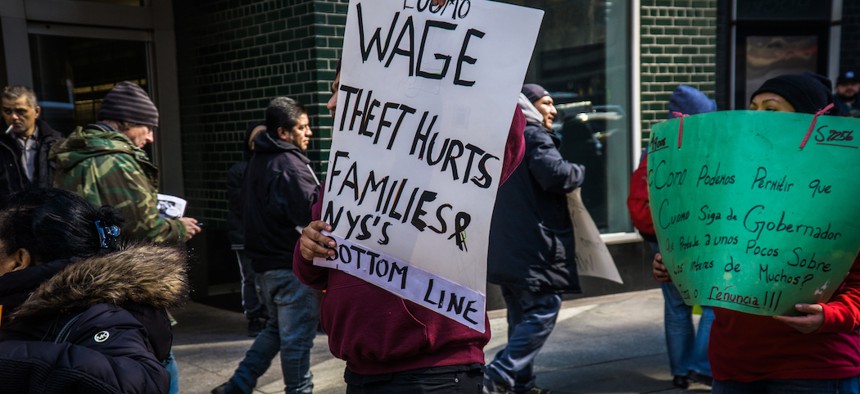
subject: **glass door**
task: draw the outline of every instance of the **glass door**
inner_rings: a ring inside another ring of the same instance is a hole
[[[115,83],[126,80],[136,83],[149,90],[149,67],[148,44],[143,41],[36,34],[31,33],[29,37],[31,62],[33,66],[33,87],[39,99],[43,112],[43,119],[59,131],[68,135],[76,126],[81,126],[94,122],[102,99]]]

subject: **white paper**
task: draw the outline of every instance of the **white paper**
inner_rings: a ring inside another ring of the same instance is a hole
[[[163,194],[157,194],[157,205],[160,216],[172,219],[176,219],[184,216],[184,213],[187,202],[183,199],[175,196]]]
[[[430,7],[428,0],[350,0],[344,42],[343,61],[323,209],[323,220],[332,225],[336,236],[409,266],[410,288],[383,288],[483,332],[487,253],[490,222],[499,181],[507,135],[544,11],[485,1],[448,2],[444,8]],[[432,282],[436,289],[445,281],[448,293],[479,295],[480,300],[472,304],[480,308],[473,321],[423,299]],[[316,261],[318,265],[330,266],[332,262]]]

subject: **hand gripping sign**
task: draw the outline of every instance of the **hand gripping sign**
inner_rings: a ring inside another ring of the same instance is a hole
[[[856,130],[860,130],[860,119],[790,113],[738,111],[726,111],[674,119],[655,125],[649,150],[648,179],[652,214],[664,261],[673,280],[687,303],[720,307],[758,315],[793,315],[795,303],[826,302],[844,279],[860,247],[860,179],[856,171],[860,166],[860,144]]]
[[[349,4],[343,51],[343,60],[323,207],[323,219],[334,228],[332,236],[338,243],[337,256],[330,260],[317,259],[314,264],[339,269],[482,332],[485,328],[485,288],[489,228],[502,165],[507,134],[542,18],[542,11],[481,0],[448,1],[442,6],[432,6],[430,0],[352,0]]]

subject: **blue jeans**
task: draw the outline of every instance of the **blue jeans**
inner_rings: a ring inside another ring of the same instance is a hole
[[[256,338],[229,382],[230,386],[245,393],[251,393],[256,386],[258,378],[265,373],[275,355],[280,352],[282,374],[286,393],[312,393],[313,386],[310,368],[310,353],[319,320],[319,309],[320,293],[302,284],[290,269],[277,269],[256,274],[266,305],[270,315],[266,325]]]
[[[685,304],[679,291],[673,283],[661,283],[664,300],[664,321],[665,335],[672,376],[686,376],[691,370],[700,374],[711,376],[711,370],[707,353],[710,330],[714,317],[713,308],[702,306],[702,314],[699,323],[698,332],[695,331],[692,319],[692,307]]]
[[[245,254],[244,250],[234,250],[240,270],[241,280],[241,287],[242,305],[245,317],[249,320],[263,318],[268,316],[265,306],[261,301],[260,289],[257,287],[255,279],[256,275],[251,265],[249,257]]]
[[[850,377],[852,378],[825,380],[799,379],[777,379],[751,382],[721,381],[714,380],[712,388],[712,394],[798,394],[802,393],[807,394],[856,394],[860,393],[860,377]]]
[[[168,358],[162,362],[162,364],[168,372],[170,379],[169,394],[179,394],[179,372],[178,367],[171,349],[168,355]]]
[[[561,304],[561,298],[558,294],[536,293],[507,286],[501,286],[502,292],[507,308],[508,334],[508,342],[505,348],[498,352],[492,362],[486,366],[485,373],[489,379],[509,386],[516,392],[528,391],[535,385],[533,371],[534,360],[554,328]]]

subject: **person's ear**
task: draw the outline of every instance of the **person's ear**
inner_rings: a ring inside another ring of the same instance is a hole
[[[32,257],[28,250],[23,248],[19,248],[9,256],[11,266],[9,271],[15,271],[30,267],[33,262]]]
[[[41,111],[41,107],[38,105],[36,105],[34,109],[35,114],[35,118],[38,119],[40,115]]]

